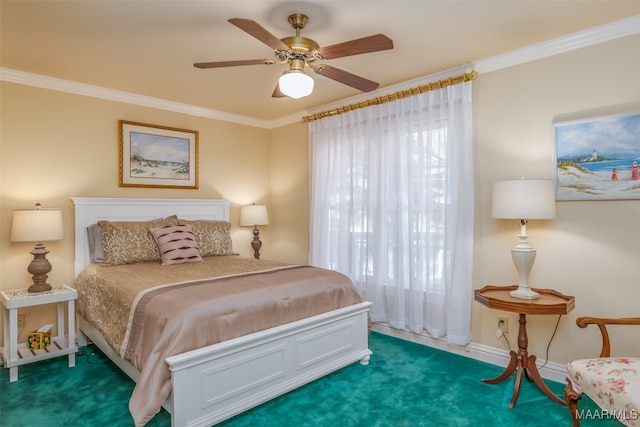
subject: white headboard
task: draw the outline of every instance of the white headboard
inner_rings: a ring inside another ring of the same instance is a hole
[[[184,219],[222,220],[229,221],[229,213],[230,201],[222,199],[168,199],[146,198],[95,198],[73,197],[72,201],[74,205],[75,221],[75,251],[74,268],[76,277],[83,268],[91,263],[90,258],[87,227],[100,220],[123,221],[140,221],[175,215]]]

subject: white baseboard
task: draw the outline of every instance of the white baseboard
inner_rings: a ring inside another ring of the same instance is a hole
[[[510,359],[509,352],[506,350],[475,343],[471,342],[465,346],[450,344],[444,339],[431,337],[426,334],[417,334],[404,330],[394,329],[387,324],[379,323],[373,323],[371,330],[380,333],[431,347],[502,367],[506,367]],[[565,384],[567,375],[566,365],[550,361],[545,364],[544,359],[537,359],[540,375],[545,379]],[[375,353],[371,356],[375,359]]]

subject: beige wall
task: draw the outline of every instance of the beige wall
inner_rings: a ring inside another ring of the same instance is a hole
[[[30,244],[9,242],[13,209],[32,207],[36,201],[47,207],[62,207],[65,232],[64,241],[47,243],[53,268],[49,276],[49,283],[71,283],[73,279],[73,208],[70,198],[74,196],[113,197],[226,198],[232,202],[231,216],[234,250],[251,257],[251,228],[237,227],[240,206],[254,202],[270,204],[270,134],[269,130],[60,92],[3,82],[1,86],[0,174],[1,192],[0,231],[0,289],[13,289],[27,286],[31,278],[26,269],[31,257],[28,252],[34,247]],[[182,189],[122,188],[118,187],[118,119],[199,130],[199,190]],[[52,320],[45,317],[53,312],[53,307],[46,307],[47,314],[41,315],[41,309],[25,310],[28,324],[20,334],[23,339],[26,333]],[[272,226],[262,227],[261,235],[265,241],[263,256],[275,257],[268,243]]]
[[[309,240],[309,192],[307,127],[303,122],[269,130],[2,82],[1,138],[0,289],[26,286],[30,244],[9,243],[12,209],[28,207],[37,201],[64,209],[65,240],[48,244],[52,265],[51,282],[71,282],[73,276],[72,196],[226,198],[232,201],[231,219],[235,250],[250,257],[250,230],[237,227],[239,207],[252,202],[269,204],[270,224],[261,228],[262,258],[307,263]],[[512,284],[518,279],[508,250],[516,243],[517,223],[491,219],[490,206],[493,181],[519,177],[551,178],[553,153],[552,122],[557,119],[640,108],[638,35],[482,75],[474,83],[475,168],[476,212],[475,224],[474,287]],[[530,278],[534,286],[552,288],[576,297],[576,309],[561,321],[548,358],[561,363],[578,356],[595,355],[599,344],[596,330],[579,330],[574,322],[578,315],[637,316],[640,291],[637,268],[640,257],[640,201],[559,202],[557,220],[530,223],[528,230],[538,255]],[[142,189],[119,188],[117,184],[117,119],[130,120],[200,130],[200,190]],[[503,341],[494,337],[496,312],[472,302],[472,341],[486,346],[504,348]],[[529,316],[529,349],[543,359],[556,320],[556,316]],[[624,344],[619,349],[637,352],[637,333],[613,331],[613,339]],[[40,313],[29,313],[25,330],[46,323]],[[509,314],[511,344],[516,344],[517,315]]]
[[[274,252],[273,257],[295,263],[303,264],[308,263],[309,241],[309,202],[308,132],[306,123],[301,122],[276,129],[271,132],[270,161],[271,168],[270,179],[271,199],[270,221],[273,225],[272,240],[263,244]]]
[[[640,36],[634,36],[481,75],[474,84],[476,208],[474,267],[474,286],[516,284],[518,279],[509,250],[516,243],[519,226],[516,222],[491,219],[491,194],[494,181],[521,178],[552,178],[554,145],[552,129],[553,121],[640,108]],[[531,243],[539,250],[530,279],[533,286],[553,289],[576,297],[576,309],[562,319],[550,350],[549,359],[558,362],[599,353],[598,328],[582,330],[575,325],[576,316],[587,315],[608,317],[621,316],[639,316],[640,286],[638,267],[640,260],[640,200],[628,201],[565,201],[557,203],[557,219],[549,221],[530,221],[528,228]],[[474,302],[472,316],[472,341],[495,347],[504,347],[503,341],[495,338],[496,313]],[[528,316],[530,351],[544,359],[546,348],[558,316]],[[638,352],[638,332],[626,329],[625,336],[617,340],[614,332],[614,348]],[[517,315],[509,315],[511,344],[516,346]]]

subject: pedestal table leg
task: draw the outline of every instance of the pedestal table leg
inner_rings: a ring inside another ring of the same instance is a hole
[[[499,383],[509,378],[514,371],[516,372],[516,377],[513,394],[508,408],[512,408],[516,405],[520,390],[523,374],[528,381],[533,382],[537,385],[539,389],[553,401],[564,406],[566,404],[550,390],[544,382],[535,363],[537,357],[528,354],[528,339],[526,327],[526,314],[520,313],[519,318],[518,345],[518,352],[511,350],[509,364],[499,376],[491,379],[483,379],[482,382],[493,384]]]

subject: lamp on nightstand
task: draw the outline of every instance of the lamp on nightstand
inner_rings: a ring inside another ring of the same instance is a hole
[[[46,275],[53,269],[50,263],[46,258],[46,254],[50,252],[45,248],[43,242],[61,240],[63,237],[63,226],[61,209],[49,209],[41,208],[41,204],[37,203],[34,209],[22,209],[14,211],[13,216],[11,235],[11,241],[16,242],[35,242],[35,246],[31,253],[34,257],[28,267],[27,271],[32,274],[33,283],[28,289],[29,292],[41,292],[51,290],[51,285],[46,282],[48,276]]]
[[[266,206],[253,204],[251,205],[242,207],[240,213],[240,226],[254,226],[253,233],[253,238],[251,245],[254,251],[254,257],[259,260],[260,254],[260,250],[262,243],[259,237],[259,232],[258,225],[268,225],[269,223],[268,214]]]
[[[528,220],[547,219],[555,219],[555,189],[553,180],[520,180],[495,182],[493,188],[493,196],[492,217],[502,219],[519,219],[521,229],[517,245],[511,249],[513,260],[520,277],[520,281],[518,289],[511,292],[512,297],[524,299],[537,299],[540,295],[531,289],[528,282],[529,275],[536,256],[536,250],[528,242],[528,236],[526,232],[526,227]]]

